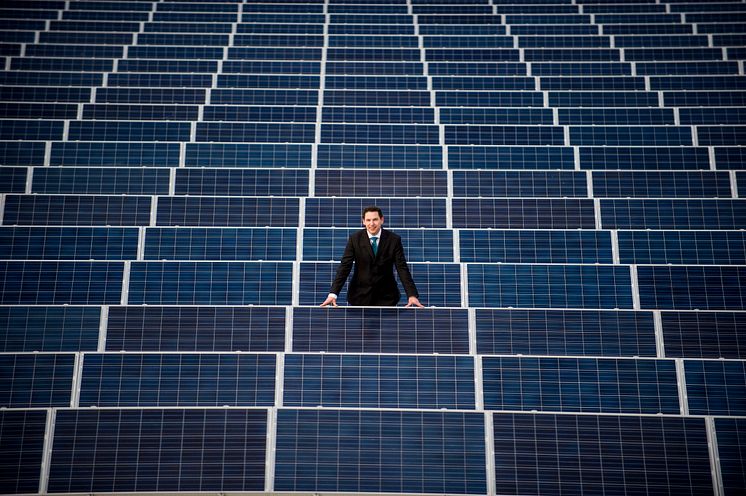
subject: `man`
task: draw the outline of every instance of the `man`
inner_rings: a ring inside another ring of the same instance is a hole
[[[331,287],[331,291],[321,306],[337,306],[336,299],[354,265],[354,272],[348,288],[347,298],[350,305],[363,306],[396,306],[401,297],[393,273],[394,266],[409,298],[406,307],[416,306],[423,307],[418,298],[418,292],[407,265],[400,236],[382,228],[384,218],[380,207],[372,206],[364,209],[362,217],[365,229],[356,232],[349,237],[341,262]]]

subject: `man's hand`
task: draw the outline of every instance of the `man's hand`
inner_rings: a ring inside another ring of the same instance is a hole
[[[408,297],[408,302],[406,306],[405,304],[405,308],[408,307],[416,306],[417,307],[424,308],[424,307],[420,302],[417,297],[413,296]]]
[[[330,305],[334,306],[332,307],[337,307],[336,298],[330,295],[326,299],[320,306],[323,307]]]

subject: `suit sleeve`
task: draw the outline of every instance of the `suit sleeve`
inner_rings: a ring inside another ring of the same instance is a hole
[[[406,260],[402,243],[401,238],[397,238],[394,250],[394,260],[396,269],[403,286],[408,297],[419,297],[417,289],[410,272]]]
[[[354,260],[353,240],[351,236],[348,241],[334,280],[331,287],[330,293],[339,294],[343,287],[352,268]]]

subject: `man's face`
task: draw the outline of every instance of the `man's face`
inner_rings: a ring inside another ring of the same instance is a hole
[[[372,235],[376,235],[380,230],[384,222],[383,216],[381,218],[377,212],[373,211],[374,212],[366,212],[363,218],[363,224],[368,232]]]

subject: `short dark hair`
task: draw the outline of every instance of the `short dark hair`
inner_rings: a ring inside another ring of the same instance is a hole
[[[364,218],[367,212],[377,212],[379,216],[379,217],[383,218],[383,214],[381,208],[377,206],[367,206],[369,207],[365,207],[362,213],[362,218]]]

